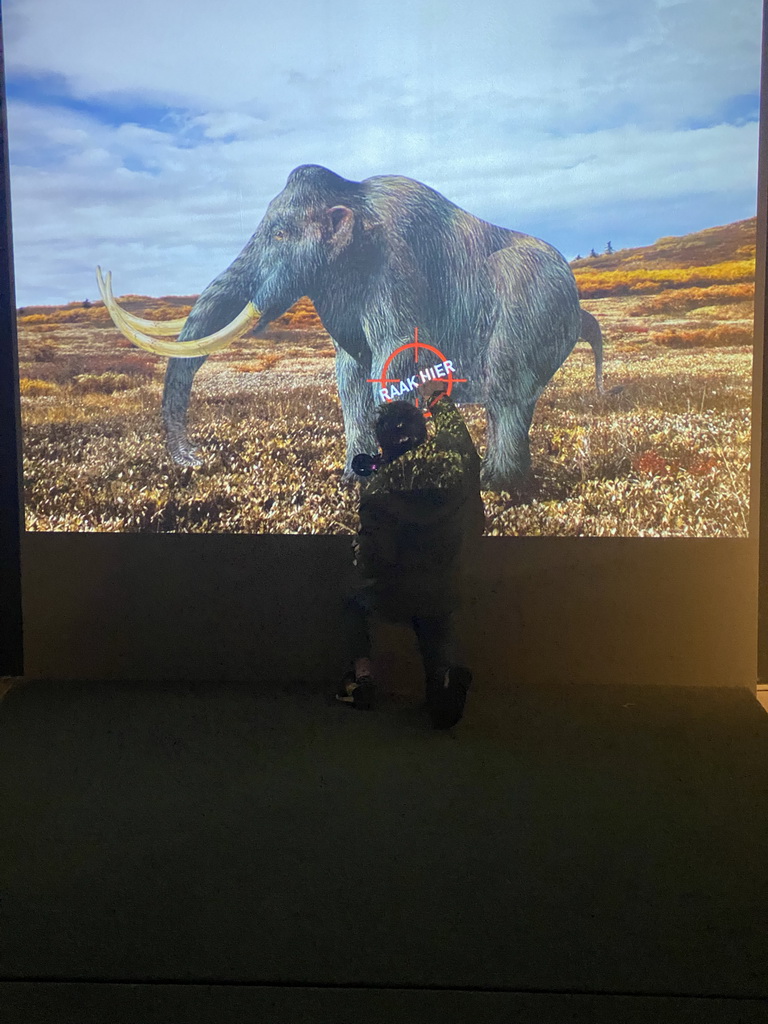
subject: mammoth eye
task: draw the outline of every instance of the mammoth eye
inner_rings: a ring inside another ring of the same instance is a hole
[[[285,236],[285,232],[281,230],[276,230],[273,235],[274,239],[279,241],[284,240]]]

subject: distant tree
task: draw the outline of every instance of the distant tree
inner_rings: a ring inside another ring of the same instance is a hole
[[[590,251],[590,258],[597,258],[598,254],[593,247]]]
[[[609,240],[606,247],[605,252],[605,254],[612,254],[614,251],[614,249],[610,240]]]
[[[583,260],[582,259],[582,256],[579,254],[577,254],[574,258],[574,262]]]
[[[86,298],[87,299],[83,301],[82,306],[83,308],[88,309],[92,306],[91,302]]]

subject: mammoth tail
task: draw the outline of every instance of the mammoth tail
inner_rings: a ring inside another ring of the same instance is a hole
[[[586,341],[592,348],[595,361],[595,384],[598,394],[604,394],[603,381],[603,337],[599,323],[592,314],[582,308],[581,313],[581,328],[580,339]]]

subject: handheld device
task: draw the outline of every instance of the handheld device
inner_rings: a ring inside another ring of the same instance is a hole
[[[365,453],[360,453],[353,458],[351,464],[351,468],[356,475],[364,477],[370,476],[378,470],[384,462],[383,456],[379,454],[375,456]]]

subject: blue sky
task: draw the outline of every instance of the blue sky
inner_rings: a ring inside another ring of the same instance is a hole
[[[758,0],[483,0],[471,4],[433,0],[288,0],[262,6],[251,0],[134,0],[124,9],[91,0],[4,0],[17,299],[20,306],[95,298],[94,265],[112,269],[117,293],[196,294],[238,254],[294,165],[318,162],[353,180],[387,172],[417,177],[477,216],[545,238],[570,258],[611,242],[618,249],[755,215],[761,6]]]

